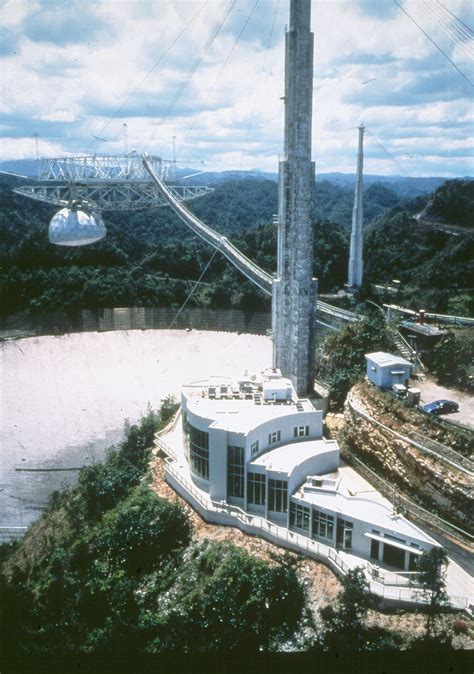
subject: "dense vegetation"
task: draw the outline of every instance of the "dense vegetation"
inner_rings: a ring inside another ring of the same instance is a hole
[[[56,208],[12,195],[11,188],[19,180],[3,175],[0,180],[0,278],[3,316],[22,310],[36,312],[117,306],[181,306],[197,279],[201,280],[187,306],[254,309],[269,309],[269,301],[217,253],[206,268],[214,253],[188,230],[170,210],[165,208],[143,211],[105,214],[108,232],[106,240],[77,250],[52,246],[47,240],[47,226]],[[417,224],[409,215],[423,208],[425,201],[399,202],[394,190],[380,183],[373,183],[366,189],[364,209],[366,226],[365,263],[366,284],[387,282],[397,277],[402,283],[397,299],[417,309],[422,301],[426,310],[467,313],[473,310],[474,264],[473,235],[467,232],[461,236]],[[276,269],[276,227],[270,224],[277,209],[277,187],[275,181],[248,179],[217,182],[214,192],[192,203],[191,207],[205,222],[231,238],[236,245],[270,273]],[[322,180],[317,185],[314,258],[314,273],[319,279],[319,292],[331,292],[340,289],[347,280],[349,235],[353,198],[351,189]],[[457,181],[450,181],[435,194],[458,194]]]
[[[330,397],[333,407],[337,409],[341,408],[351,387],[365,376],[366,366],[365,354],[377,351],[391,351],[394,345],[386,324],[381,314],[373,312],[360,321],[351,323],[342,329],[329,334],[322,346],[317,368],[317,376],[328,384],[330,391]]]
[[[128,427],[125,439],[119,448],[110,451],[105,462],[83,469],[76,489],[53,494],[48,511],[30,530],[21,542],[1,547],[0,600],[0,649],[5,657],[24,654],[131,653],[237,651],[241,654],[272,650],[292,640],[305,615],[305,589],[297,577],[294,562],[285,556],[270,562],[259,560],[230,544],[194,540],[190,519],[178,502],[157,498],[148,485],[149,449],[155,429],[164,424],[176,406],[166,399],[160,413],[149,412],[139,425]]]
[[[424,213],[424,217],[435,219],[453,225],[459,225],[467,227],[474,227],[472,214],[474,211],[474,181],[470,180],[448,180],[435,191]]]
[[[370,593],[364,573],[358,568],[351,570],[343,580],[343,587],[335,602],[321,609],[318,626],[308,604],[307,589],[299,574],[300,559],[292,554],[271,554],[267,560],[253,556],[234,544],[195,537],[189,517],[177,500],[169,501],[159,497],[150,489],[149,450],[155,430],[166,423],[176,407],[172,399],[165,399],[159,414],[150,410],[138,425],[126,427],[125,439],[118,448],[110,450],[104,463],[83,468],[76,488],[53,494],[48,510],[30,529],[22,541],[0,546],[0,650],[4,662],[45,655],[53,656],[103,654],[118,659],[126,654],[246,654],[307,649],[314,655],[328,653],[340,655],[379,650],[397,650],[402,646],[420,644],[420,635],[408,638],[369,622],[369,612],[378,606],[378,599]],[[424,587],[429,604],[425,635],[442,634],[447,649],[451,638],[437,622],[446,605],[445,583],[432,559],[426,559]]]

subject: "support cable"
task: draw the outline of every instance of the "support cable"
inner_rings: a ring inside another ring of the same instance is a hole
[[[394,2],[401,10],[418,28],[429,40],[441,53],[448,61],[468,83],[472,87],[474,87],[474,84],[463,72],[452,60],[446,53],[430,36],[421,26],[400,4],[398,0],[394,0]]]
[[[279,8],[279,0],[277,1],[269,36],[265,51],[262,72],[257,84],[256,90],[260,92],[261,88],[260,85],[265,71],[269,49],[273,36],[277,13]],[[243,169],[242,168],[244,158],[247,153],[249,143],[250,133],[252,129],[256,106],[256,98],[255,96],[247,128],[245,140],[241,154],[240,161],[239,170]],[[237,183],[235,180],[232,194],[227,211],[227,215],[225,219],[225,225],[228,227],[237,189]]]
[[[375,143],[379,146],[386,155],[396,169],[398,174],[403,177],[412,177],[408,173],[398,162],[395,158],[389,151],[367,127],[365,127],[367,133],[373,138]]]
[[[156,127],[160,125],[167,119],[189,84],[192,78],[200,66],[205,56],[219,34],[225,22],[234,9],[237,0],[230,0],[225,12],[220,22],[213,29],[199,55],[194,61],[186,76],[181,82],[176,92],[168,105],[166,110],[156,123]],[[145,145],[149,146],[153,138],[153,133]]]
[[[212,262],[216,254],[220,249],[219,247],[215,247],[214,251],[207,264],[206,265],[199,278],[194,284],[189,294],[188,295],[172,321],[167,329],[171,329],[177,320],[197,288]]]
[[[431,19],[450,41],[454,43],[455,48],[458,48],[466,58],[472,60],[474,55],[473,48],[466,39],[458,35],[451,27],[451,22],[446,20],[446,16],[434,5],[427,0],[418,0],[420,7],[425,10],[426,15]]]
[[[182,36],[193,23],[204,8],[208,3],[209,0],[205,0],[201,6],[184,27],[173,40],[146,74],[137,85],[125,99],[96,135],[101,136],[111,123],[119,114],[123,110],[126,105],[137,92],[166,56]],[[95,138],[87,147],[91,147],[96,141]]]
[[[471,40],[473,36],[472,31],[471,34],[463,28],[460,29],[459,27],[455,25],[450,17],[446,15],[445,8],[438,4],[433,2],[429,2],[429,0],[418,0],[419,4],[423,5],[428,14],[431,14],[431,19],[433,17],[438,26],[440,21],[451,34],[451,39],[459,44],[466,45],[467,41]]]
[[[461,31],[463,26],[464,29],[464,33],[469,37],[472,39],[474,36],[474,32],[471,28],[452,12],[439,0],[437,0],[437,4],[439,4],[444,9],[457,21]]]
[[[260,0],[255,0],[255,2],[229,52],[219,72],[206,97],[194,118],[194,119],[184,138],[184,142],[187,141],[195,126],[203,110],[215,88],[231,57],[255,10]],[[177,150],[177,158],[179,156],[182,146]]]

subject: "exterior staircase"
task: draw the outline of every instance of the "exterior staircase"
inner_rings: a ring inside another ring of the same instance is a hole
[[[414,372],[416,373],[419,380],[423,380],[426,368],[419,357],[417,353],[404,338],[396,328],[391,328],[390,330],[391,336],[396,346],[398,352],[401,356],[415,365]]]

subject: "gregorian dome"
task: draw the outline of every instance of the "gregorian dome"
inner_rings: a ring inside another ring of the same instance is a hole
[[[57,212],[51,220],[49,227],[49,241],[54,244],[65,246],[78,246],[91,244],[105,237],[106,233],[105,226],[101,217],[98,213],[93,213],[89,214],[75,207],[71,208],[64,208]]]

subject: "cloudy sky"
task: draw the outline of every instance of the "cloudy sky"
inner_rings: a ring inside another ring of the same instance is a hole
[[[123,151],[123,124],[127,123],[129,148],[171,158],[174,135],[180,164],[210,170],[257,168],[276,172],[283,136],[283,39],[288,17],[288,0],[1,0],[0,159],[35,157],[35,133],[42,157],[80,153],[114,153]],[[366,138],[366,172],[383,174],[460,176],[474,173],[472,144],[474,80],[471,0],[398,0],[401,8],[392,0],[312,0],[312,29],[315,35],[313,153],[318,172],[334,171],[355,172],[357,126],[364,122],[369,132]]]

